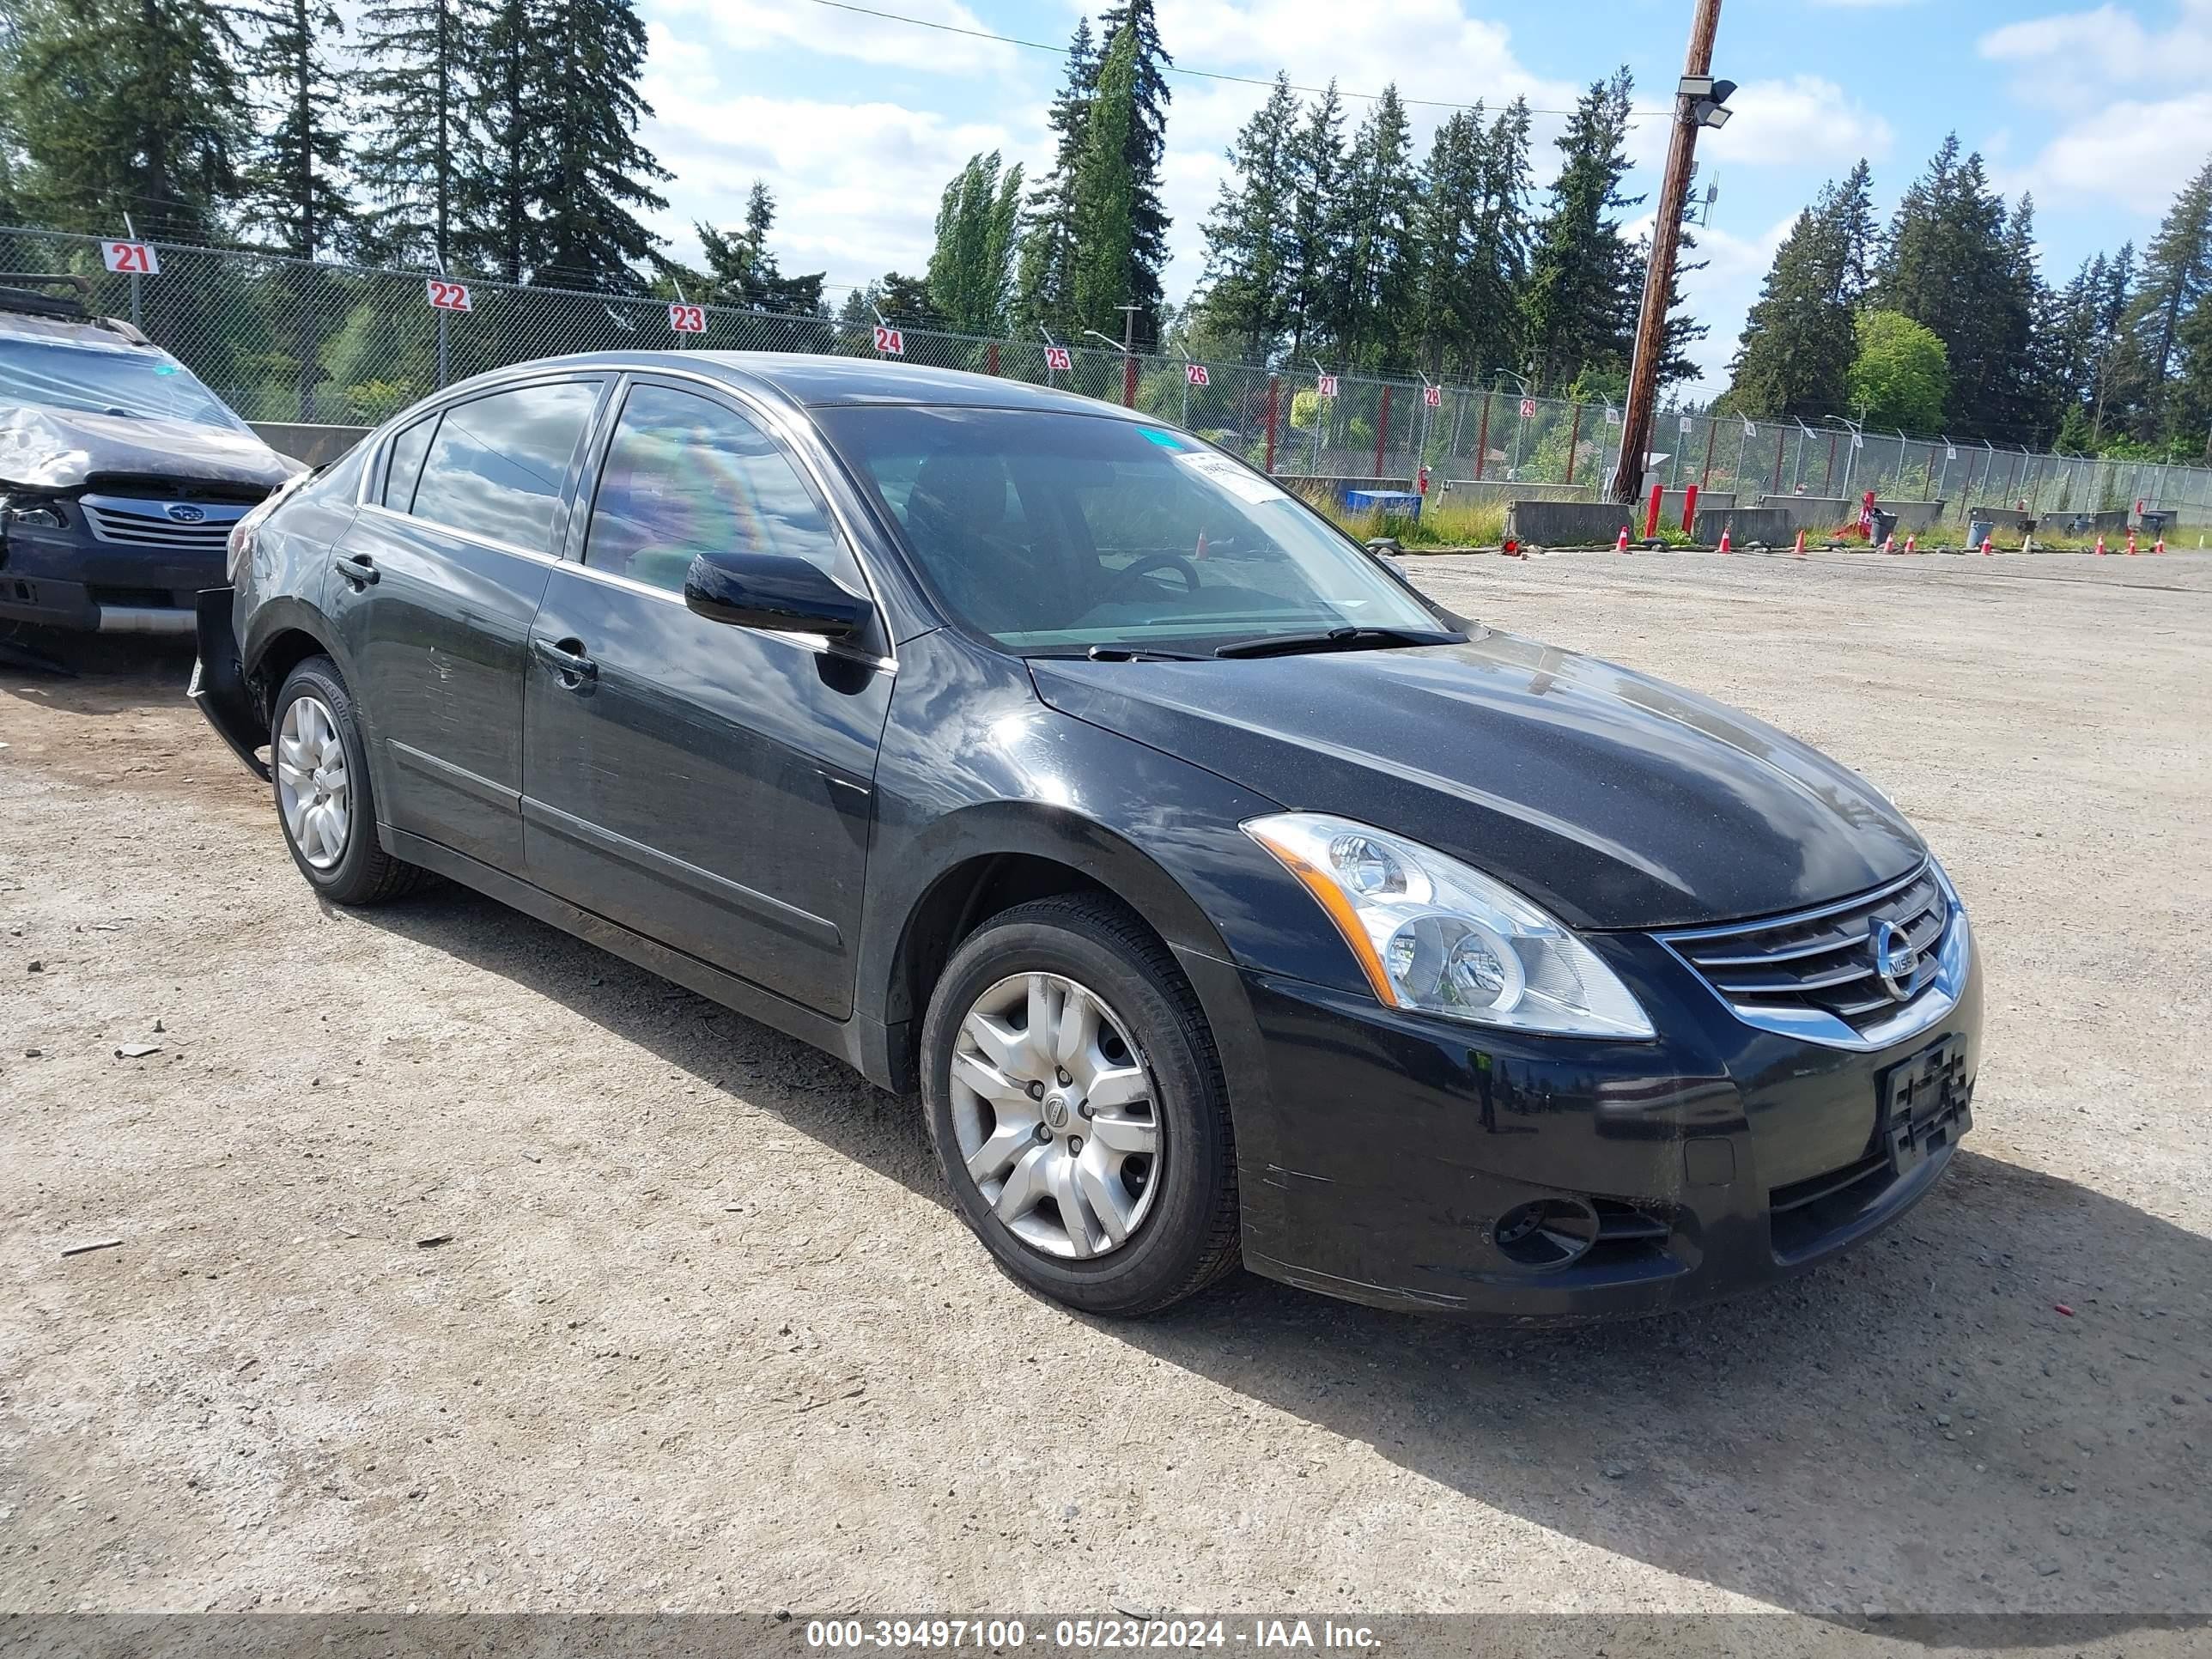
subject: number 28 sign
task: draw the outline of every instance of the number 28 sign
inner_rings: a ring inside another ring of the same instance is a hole
[[[151,245],[136,240],[112,240],[101,244],[105,268],[110,272],[127,274],[159,274],[159,258]]]
[[[702,333],[706,331],[706,321],[702,307],[696,304],[672,303],[668,306],[668,317],[671,328],[674,332],[695,334]]]
[[[471,310],[470,290],[466,285],[438,278],[426,279],[426,294],[430,307],[441,311],[466,313]]]
[[[1443,387],[1436,385],[1429,385],[1424,386],[1424,402],[1426,407],[1433,409],[1440,408],[1443,401]]]

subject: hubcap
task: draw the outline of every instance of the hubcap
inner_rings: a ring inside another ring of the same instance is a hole
[[[288,833],[303,857],[317,869],[331,869],[344,856],[350,829],[349,787],[344,750],[331,709],[315,696],[303,694],[287,707],[278,732],[275,760],[280,806]]]
[[[979,996],[960,1025],[951,1070],[951,1114],[965,1166],[999,1222],[1023,1241],[1052,1255],[1087,1260],[1121,1248],[1143,1224],[1157,1188],[1163,1136],[1152,1076],[1118,1016],[1093,991],[1066,977],[1038,972],[1002,979]]]

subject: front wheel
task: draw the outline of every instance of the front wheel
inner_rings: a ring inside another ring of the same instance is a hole
[[[320,894],[338,904],[358,907],[382,903],[410,890],[421,876],[420,868],[391,857],[379,844],[365,747],[348,689],[331,659],[317,655],[301,662],[288,676],[276,696],[271,719],[271,774],[279,818],[295,865]]]
[[[990,921],[957,951],[932,997],[923,1031],[923,1088],[932,1137],[961,1212],[1004,1269],[1023,1284],[1085,1312],[1132,1317],[1160,1310],[1194,1293],[1237,1265],[1237,1209],[1227,1097],[1211,1030],[1169,951],[1124,908],[1103,899],[1059,896],[1020,906]]]

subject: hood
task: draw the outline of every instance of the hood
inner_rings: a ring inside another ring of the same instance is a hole
[[[1413,838],[1510,884],[1577,927],[1639,929],[1717,922],[1805,908],[1908,873],[1926,854],[1917,836],[1885,798],[1854,773],[1763,723],[1705,697],[1613,665],[1512,635],[1487,631],[1461,646],[1197,662],[1031,660],[1041,697],[1056,709],[1196,763],[1291,808],[1331,811]]]
[[[110,473],[259,485],[273,488],[305,468],[277,453],[253,433],[158,417],[121,416],[33,406],[0,407],[0,483],[54,490],[81,488],[95,475]]]

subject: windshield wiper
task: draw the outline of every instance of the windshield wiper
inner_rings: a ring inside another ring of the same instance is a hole
[[[1320,651],[1347,650],[1460,642],[1463,636],[1456,634],[1382,627],[1358,627],[1345,625],[1318,633],[1266,636],[1223,645],[1212,653],[1218,658],[1253,658]]]
[[[1084,653],[1087,660],[1097,662],[1123,662],[1149,660],[1195,661],[1206,659],[1193,653],[1137,647],[1093,645]]]

